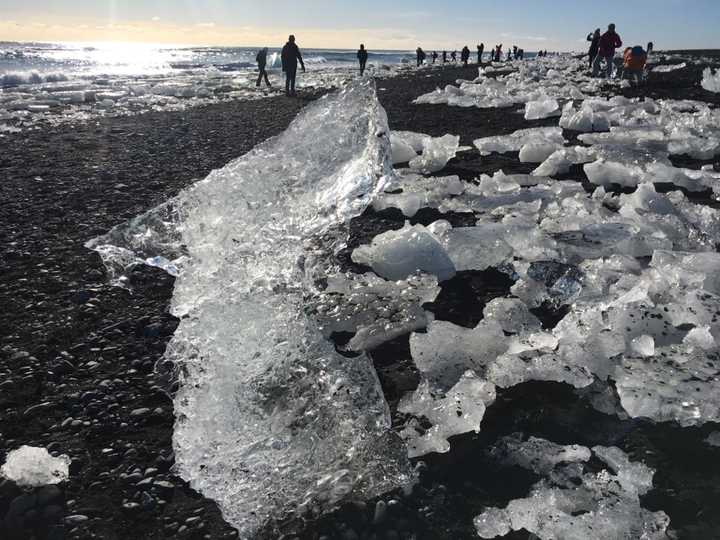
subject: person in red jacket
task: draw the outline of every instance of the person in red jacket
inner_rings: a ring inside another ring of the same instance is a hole
[[[619,35],[616,33],[614,24],[610,24],[607,32],[602,35],[599,42],[598,52],[593,63],[593,76],[598,76],[600,72],[600,67],[603,60],[606,62],[606,77],[611,78],[613,73],[615,52],[617,48],[622,47],[622,41]]]

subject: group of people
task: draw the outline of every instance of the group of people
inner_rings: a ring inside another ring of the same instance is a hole
[[[294,35],[290,35],[287,42],[283,47],[281,53],[282,70],[285,75],[285,85],[286,95],[292,96],[296,94],[295,89],[298,66],[305,72],[305,67],[301,52],[298,46]],[[257,53],[256,60],[258,67],[258,75],[256,86],[260,86],[263,80],[267,86],[271,87],[267,71],[267,64],[268,48],[264,47]],[[604,36],[600,36],[597,29],[597,43],[589,35],[587,39],[594,42],[591,48],[591,65],[595,56],[598,62],[602,59],[601,54],[607,51],[601,48],[600,44]],[[368,59],[368,51],[362,43],[357,53],[361,76],[364,74]],[[508,49],[507,54],[507,60],[520,60],[524,58],[524,50],[513,45],[512,50]],[[472,53],[466,44],[461,51],[460,60],[467,67]],[[427,55],[420,46],[416,51],[417,67],[421,66],[425,62]],[[491,52],[491,60],[498,62],[502,60],[502,43]],[[481,65],[485,47],[484,42],[477,46],[477,63]],[[457,51],[450,52],[450,62],[457,62]],[[442,63],[448,63],[448,51],[442,51]],[[439,56],[437,52],[433,50],[432,57],[432,64],[436,62]],[[539,51],[538,57],[547,56],[547,52]],[[619,47],[621,43],[618,35],[617,42]],[[595,46],[595,54],[592,53]]]
[[[615,24],[610,24],[607,31],[601,34],[599,27],[594,33],[588,34],[587,41],[591,43],[588,52],[589,64],[593,77],[599,76],[604,65],[606,79],[612,78],[615,68],[615,58],[616,52],[623,44],[622,40],[616,30]],[[623,55],[622,78],[628,78],[640,84],[644,78],[645,68],[648,57],[655,46],[650,41],[645,49],[639,45],[625,48]]]
[[[295,35],[290,35],[287,42],[282,49],[281,54],[282,70],[285,74],[286,95],[293,96],[296,94],[295,89],[298,62],[303,72],[305,72],[305,67],[301,52],[295,41]],[[268,87],[271,87],[266,68],[267,62],[268,47],[266,47],[259,51],[256,57],[259,72],[256,86],[260,87],[263,78]]]
[[[508,49],[506,59],[507,61],[524,59],[525,55],[524,49],[513,46],[512,49]],[[503,60],[503,45],[500,44],[490,51],[490,61],[499,62]],[[419,46],[416,51],[416,61],[418,67],[425,63],[428,54]],[[461,50],[460,60],[466,67],[470,61],[471,51],[467,45]],[[457,62],[457,51],[452,51],[448,56],[448,52],[444,50],[441,54],[443,63],[452,62]],[[484,42],[477,46],[477,65],[481,64],[485,49]],[[440,55],[434,50],[431,54],[432,64],[435,64]],[[536,54],[539,57],[547,56],[547,51],[540,51]]]

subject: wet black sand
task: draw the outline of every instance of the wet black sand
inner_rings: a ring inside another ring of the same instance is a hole
[[[6,452],[25,443],[72,455],[71,479],[59,491],[21,496],[10,483],[0,483],[0,538],[53,538],[151,539],[160,538],[234,538],[236,533],[222,519],[214,503],[197,495],[171,473],[172,404],[152,371],[177,323],[166,312],[173,280],[155,269],[140,268],[133,274],[134,294],[108,286],[99,257],[83,248],[84,241],[168,199],[184,187],[284,129],[311,95],[296,101],[285,98],[210,106],[179,113],[154,113],[128,118],[107,119],[93,125],[48,129],[0,138],[0,454],[3,463]],[[534,478],[521,470],[496,468],[483,454],[485,446],[499,436],[518,430],[564,443],[615,444],[657,469],[656,488],[646,498],[646,507],[668,511],[680,538],[720,538],[720,474],[717,464],[720,452],[701,443],[713,426],[687,430],[640,421],[624,422],[597,412],[565,385],[530,383],[502,393],[485,417],[482,434],[459,437],[449,454],[423,459],[421,482],[410,497],[392,494],[383,498],[388,510],[374,521],[376,501],[351,504],[317,521],[292,520],[267,531],[266,538],[419,538],[436,539],[475,538],[471,519],[486,505],[500,505],[524,494]],[[433,73],[378,81],[378,92],[393,129],[460,134],[464,145],[475,139],[557,121],[526,122],[516,109],[481,110],[410,104],[414,97],[459,79],[474,79],[477,69],[447,68]],[[477,323],[487,300],[508,294],[510,283],[502,273],[465,271],[446,284],[432,308],[439,318],[469,327]],[[405,336],[376,350],[372,355],[391,406],[418,382]],[[506,173],[530,171],[513,153],[482,159],[473,150],[452,161],[443,173],[460,175],[465,181],[502,168]],[[694,69],[664,75],[654,90],[666,97],[704,99],[717,103],[717,96],[700,89]],[[351,248],[404,221],[399,212],[368,213],[351,223]],[[414,220],[428,224],[441,216],[437,212],[422,211]],[[472,215],[443,216],[457,223],[472,223]],[[543,320],[551,327],[561,314],[544,312]],[[680,158],[685,166],[699,167],[701,163]],[[50,525],[64,516],[67,525]],[[582,181],[581,169],[570,175]]]

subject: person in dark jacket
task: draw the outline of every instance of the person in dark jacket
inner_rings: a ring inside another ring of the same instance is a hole
[[[447,51],[444,50],[442,53],[443,63],[447,63]]]
[[[432,60],[432,64],[435,64],[438,58],[438,53],[435,51],[434,50],[431,56]]]
[[[359,49],[357,53],[357,57],[359,61],[360,67],[360,75],[363,76],[368,58],[368,53],[365,48],[364,44],[361,44]]]
[[[465,67],[467,68],[470,55],[470,49],[466,46],[464,46],[461,52],[461,59]]]
[[[266,69],[267,57],[268,49],[263,47],[257,54],[256,59],[258,66],[259,75],[256,84],[257,87],[260,87],[263,77],[268,87],[271,87]]]
[[[295,42],[295,36],[290,34],[288,41],[284,46],[281,53],[282,69],[286,76],[286,95],[291,96],[295,96],[295,86],[297,70],[297,65],[299,60],[303,72],[305,72],[305,68],[301,53]]]
[[[426,54],[421,47],[418,47],[416,51],[417,61],[417,66],[419,67],[423,64],[426,57]]]
[[[616,33],[614,24],[610,24],[607,32],[601,36],[599,42],[598,53],[593,63],[593,76],[599,75],[601,62],[604,60],[606,63],[606,77],[611,78],[613,73],[615,52],[617,48],[622,47],[622,41],[619,35]]]
[[[484,43],[481,43],[481,44],[477,46],[478,61],[478,65],[481,65],[482,63],[482,59],[484,51]]]
[[[592,69],[593,64],[598,52],[601,35],[599,27],[594,33],[588,34],[587,41],[591,43],[588,54],[589,54],[589,68]]]
[[[451,60],[452,62],[456,62],[457,60],[457,51],[454,50],[451,54]]]

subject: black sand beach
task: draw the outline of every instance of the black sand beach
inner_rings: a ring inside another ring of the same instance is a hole
[[[167,312],[174,279],[155,269],[139,268],[132,275],[133,293],[109,286],[99,257],[82,246],[87,240],[156,205],[284,129],[302,107],[318,95],[302,95],[297,101],[281,97],[258,101],[226,103],[185,111],[106,119],[87,125],[45,129],[0,137],[0,308],[0,463],[8,451],[26,443],[73,456],[70,481],[60,487],[24,495],[7,481],[0,481],[0,538],[71,538],[76,539],[236,538],[238,534],[224,522],[214,503],[200,496],[171,474],[173,413],[171,403],[153,370],[177,324]],[[616,445],[658,470],[654,489],[643,499],[646,508],[666,510],[680,539],[720,538],[720,474],[716,465],[720,452],[701,442],[716,426],[684,429],[642,421],[624,421],[597,412],[568,387],[554,383],[528,383],[501,394],[486,415],[481,434],[458,437],[450,453],[423,458],[421,482],[410,496],[390,494],[377,501],[350,504],[316,521],[294,520],[268,528],[265,538],[420,539],[475,539],[472,519],[485,505],[499,506],[524,494],[537,477],[518,468],[496,469],[482,452],[485,445],[500,435],[521,431],[564,443]],[[471,144],[474,138],[508,133],[522,128],[555,124],[557,119],[527,123],[515,108],[485,110],[411,104],[413,98],[458,79],[475,79],[477,69],[453,67],[377,81],[378,93],[393,128],[438,135],[461,134],[461,144]],[[487,300],[507,295],[511,284],[499,271],[462,272],[445,284],[433,308],[438,318],[470,327],[477,323]],[[405,336],[379,348],[372,355],[391,406],[418,382]],[[466,181],[497,170],[526,173],[533,169],[511,153],[483,158],[473,149],[450,162],[442,174],[457,174]],[[647,96],[720,102],[719,96],[700,89],[696,66],[650,80]],[[349,266],[349,250],[385,230],[400,228],[405,221],[399,211],[369,212],[352,222],[350,243],[339,261]],[[547,309],[537,312],[546,327],[552,327],[562,315]],[[421,211],[412,221],[427,224],[441,217],[434,211]],[[472,215],[442,215],[453,223],[472,223]],[[686,167],[697,168],[706,163],[677,156]],[[581,167],[567,176],[584,181]],[[714,205],[707,193],[694,200]]]

